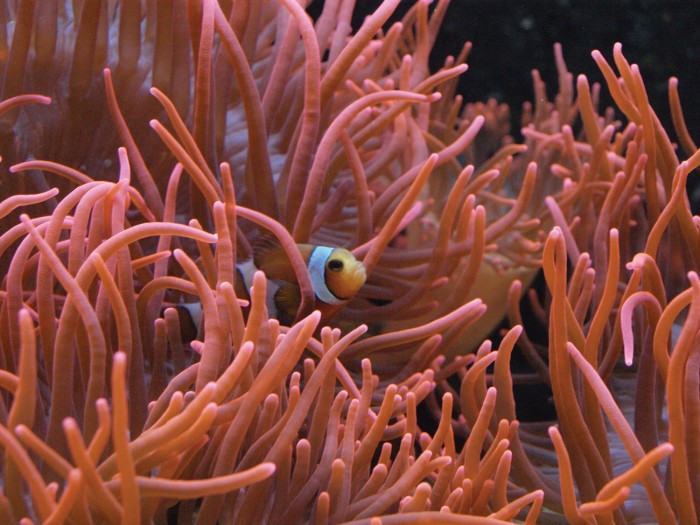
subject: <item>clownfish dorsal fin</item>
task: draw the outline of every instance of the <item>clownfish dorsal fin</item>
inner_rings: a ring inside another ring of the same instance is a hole
[[[282,286],[278,289],[274,296],[274,303],[277,310],[278,318],[283,324],[291,324],[295,317],[301,302],[301,291],[297,285],[289,283]]]
[[[295,275],[288,258],[278,239],[272,235],[263,235],[253,244],[253,261],[256,267],[265,273],[268,279],[277,279],[291,282],[295,281]]]

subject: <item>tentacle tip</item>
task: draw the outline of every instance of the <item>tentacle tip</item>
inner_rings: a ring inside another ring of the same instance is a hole
[[[265,473],[265,474],[269,476],[273,474],[276,470],[276,464],[271,462],[260,463],[261,470],[262,468]]]
[[[77,429],[77,423],[74,418],[70,417],[66,417],[61,423],[61,425],[65,432],[71,431],[72,430]]]
[[[553,240],[558,240],[562,235],[562,231],[560,227],[558,226],[554,226],[550,232],[549,237]]]

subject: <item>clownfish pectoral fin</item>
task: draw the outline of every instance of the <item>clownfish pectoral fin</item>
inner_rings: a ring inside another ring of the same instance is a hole
[[[278,239],[272,235],[264,235],[255,242],[253,248],[253,261],[255,266],[264,272],[269,279],[276,279],[290,282],[294,282],[296,278],[288,257]]]
[[[293,321],[296,315],[301,302],[301,295],[300,288],[294,284],[289,283],[280,287],[274,295],[274,302],[279,320],[284,324],[291,324]]]

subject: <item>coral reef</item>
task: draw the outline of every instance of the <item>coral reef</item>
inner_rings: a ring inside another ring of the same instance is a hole
[[[560,46],[554,47],[560,87],[553,101],[535,72],[534,103],[523,108],[522,145],[512,140],[508,107],[494,102],[466,103],[455,93],[472,45],[431,73],[427,61],[450,2],[416,1],[400,21],[389,22],[400,0],[386,0],[352,32],[353,2],[327,0],[315,22],[296,0],[14,1],[3,5],[0,62],[4,72],[0,121],[0,442],[2,454],[1,523],[260,523],[437,524],[698,522],[700,464],[700,218],[691,214],[685,186],[700,157],[684,123],[676,79],[668,83],[678,150],[649,104],[640,71],[614,46],[612,67],[597,50],[592,54],[605,80],[604,88],[568,71]],[[260,241],[271,237],[282,246],[299,292],[299,308],[291,323],[270,316],[268,290],[274,282],[255,272],[249,298],[236,296],[236,264],[252,257]],[[364,266],[368,280],[354,298],[321,309],[299,243],[347,248]],[[535,383],[550,389],[556,421],[520,421],[515,388]],[[600,89],[608,89],[621,115],[599,107]],[[528,361],[527,372],[512,366],[515,353]]]

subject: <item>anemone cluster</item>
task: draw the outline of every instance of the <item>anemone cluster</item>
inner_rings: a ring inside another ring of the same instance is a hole
[[[560,46],[554,47],[560,88],[551,102],[539,76],[534,73],[534,104],[524,106],[521,145],[511,138],[509,108],[495,102],[467,103],[455,92],[472,44],[433,73],[427,62],[450,0],[416,1],[400,21],[390,22],[400,0],[385,0],[352,32],[353,1],[327,0],[315,21],[296,0],[13,0],[0,8],[0,63],[3,73],[0,121],[0,523],[314,524],[697,523],[700,496],[700,217],[692,215],[686,194],[686,179],[700,164],[700,155],[684,124],[676,79],[668,82],[677,146],[650,107],[640,70],[615,45],[612,65],[596,50],[592,54],[606,82],[604,87],[568,72]],[[348,249],[363,265],[368,279],[354,298],[321,306],[298,246],[302,243]],[[267,275],[255,273],[248,298],[235,291],[237,264],[252,258],[262,238],[281,245],[299,291],[298,310],[289,321],[271,317]],[[518,421],[514,389],[534,382],[550,389],[554,421]],[[600,89],[608,89],[618,109],[599,108]],[[510,366],[516,352],[529,363],[526,371]]]

